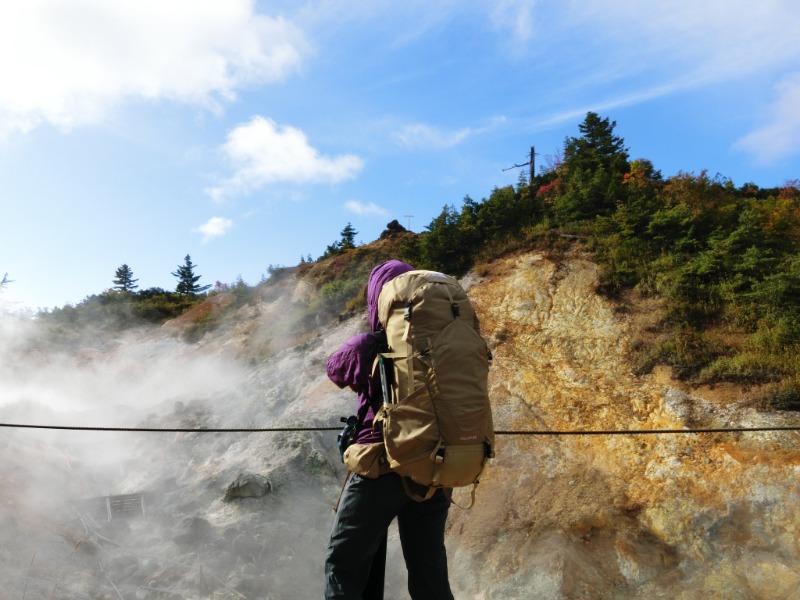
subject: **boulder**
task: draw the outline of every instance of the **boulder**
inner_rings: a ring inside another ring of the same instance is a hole
[[[192,516],[184,519],[175,527],[174,532],[173,541],[180,546],[191,546],[207,540],[211,535],[213,528],[211,524],[204,518],[197,516]]]
[[[272,483],[265,477],[257,474],[249,473],[243,473],[238,475],[234,481],[228,486],[223,501],[228,502],[238,498],[254,498],[263,497],[272,490]]]

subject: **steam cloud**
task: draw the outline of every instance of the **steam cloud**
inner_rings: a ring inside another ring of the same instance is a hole
[[[5,429],[0,446],[5,458],[1,482],[4,504],[0,558],[0,586],[13,597],[107,598],[291,598],[320,596],[323,583],[322,565],[335,502],[344,473],[335,446],[335,432],[261,433],[154,433],[63,431]],[[0,314],[0,422],[11,423],[170,428],[276,427],[291,425],[331,425],[350,410],[353,399],[326,381],[324,365],[327,355],[362,323],[347,324],[302,346],[285,349],[257,364],[244,364],[220,339],[188,345],[167,328],[132,331],[115,338],[102,337],[53,342],[42,323]],[[264,495],[225,500],[226,491],[239,474],[249,474],[268,482]],[[109,517],[108,498],[129,493],[135,500],[131,518]],[[269,328],[270,310],[262,311],[260,327]]]

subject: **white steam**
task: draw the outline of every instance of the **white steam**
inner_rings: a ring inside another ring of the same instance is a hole
[[[74,598],[95,597],[153,598],[160,597],[316,597],[322,592],[322,569],[334,505],[343,472],[335,447],[336,432],[258,433],[160,433],[57,431],[4,428],[0,448],[5,458],[0,483],[4,509],[0,522],[0,585],[10,596]],[[234,345],[230,336],[190,345],[163,329],[133,331],[110,339],[90,338],[52,344],[42,323],[4,315],[0,319],[0,422],[90,426],[180,428],[328,426],[352,409],[353,395],[337,390],[325,377],[325,359],[358,326],[348,324],[331,334],[285,350],[261,362],[244,364],[225,346]],[[140,494],[146,499],[147,519],[107,520],[104,497],[121,494]],[[223,501],[227,488],[243,472],[269,479],[271,490],[266,496]]]

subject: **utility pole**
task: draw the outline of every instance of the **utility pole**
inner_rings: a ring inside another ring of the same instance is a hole
[[[535,173],[535,147],[531,145],[530,154],[530,158],[529,162],[530,164],[530,168],[529,185],[531,185],[534,179]]]
[[[414,216],[413,214],[402,215],[408,219],[408,230],[411,231],[411,218],[415,217]]]
[[[502,170],[505,171],[515,168],[519,168],[529,166],[529,186],[533,182],[535,174],[535,155],[537,154],[535,151],[535,147],[531,145],[530,152],[530,156],[529,161],[525,163],[512,165],[512,166]]]

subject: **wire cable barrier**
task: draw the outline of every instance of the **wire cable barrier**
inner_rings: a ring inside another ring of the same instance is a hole
[[[323,427],[319,426],[293,427],[237,428],[188,428],[124,427],[79,426],[9,423],[0,423],[0,428],[39,429],[48,430],[117,432],[181,433],[246,433],[340,431],[342,426]],[[550,435],[557,436],[580,435],[639,435],[672,434],[725,433],[800,431],[800,426],[790,426],[739,427],[719,428],[654,429],[602,430],[496,430],[494,435],[531,435],[535,436]]]

